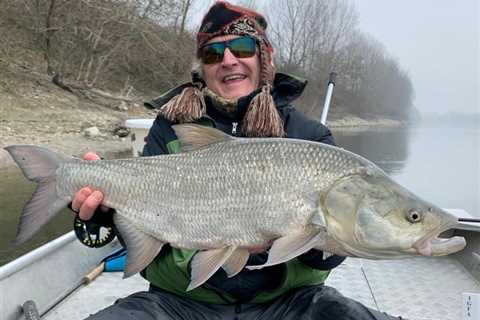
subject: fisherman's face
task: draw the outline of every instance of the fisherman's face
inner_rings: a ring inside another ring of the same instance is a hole
[[[229,48],[225,48],[223,60],[219,62],[210,64],[202,63],[203,77],[209,89],[221,97],[231,100],[235,100],[241,97],[248,95],[258,88],[260,75],[260,61],[257,48],[257,52],[254,56],[245,58],[238,58],[231,52]],[[234,35],[225,35],[212,38],[207,44],[235,39],[241,37]]]

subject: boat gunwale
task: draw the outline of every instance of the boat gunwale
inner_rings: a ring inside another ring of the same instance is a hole
[[[0,281],[6,278],[15,273],[20,271],[29,266],[33,263],[41,259],[58,250],[62,247],[71,242],[76,241],[76,237],[74,231],[71,231],[57,238],[52,240],[37,248],[31,251],[0,267]]]

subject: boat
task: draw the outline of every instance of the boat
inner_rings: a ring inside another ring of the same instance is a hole
[[[148,131],[153,124],[154,119],[127,119],[123,125],[130,130],[130,135],[132,150],[132,156],[136,157],[137,156],[141,156],[143,148]]]

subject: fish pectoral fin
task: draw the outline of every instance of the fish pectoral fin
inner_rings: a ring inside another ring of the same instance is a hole
[[[248,249],[238,248],[231,255],[222,266],[223,270],[224,269],[228,276],[230,278],[234,276],[240,272],[245,266],[248,260],[249,256],[250,255]]]
[[[164,243],[158,239],[150,235],[145,233],[139,229],[128,219],[120,215],[118,212],[114,214],[114,222],[122,237],[127,247],[127,251],[126,264],[124,274],[124,278],[129,277],[141,271],[150,264],[160,251]]]
[[[320,240],[320,234],[317,229],[312,231],[299,233],[285,236],[277,239],[273,242],[271,249],[270,247],[268,258],[266,263],[262,265],[248,266],[245,268],[252,270],[260,269],[266,267],[286,262],[308,251],[316,246]]]
[[[223,247],[225,248],[214,249],[202,251],[198,251],[194,256],[191,262],[191,281],[189,285],[185,291],[189,291],[201,285],[209,279],[229,258],[236,249],[236,247]]]
[[[314,214],[311,219],[310,222],[315,225],[321,227],[326,227],[326,223],[325,221],[323,211],[322,213],[321,209],[318,209]]]
[[[184,152],[192,151],[197,149],[214,143],[226,141],[233,140],[234,138],[217,129],[196,124],[181,124],[177,125],[173,125],[172,127],[181,143],[181,151]]]
[[[312,217],[310,222],[315,225],[325,227],[326,225],[324,212],[322,211],[320,203],[320,197],[319,192],[315,191],[316,192],[307,192],[305,195],[305,199],[306,203],[310,206],[312,211],[313,211]]]

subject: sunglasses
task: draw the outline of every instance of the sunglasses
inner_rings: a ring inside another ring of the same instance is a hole
[[[217,42],[204,45],[199,50],[199,56],[201,60],[204,64],[211,64],[218,63],[223,61],[225,49],[228,48],[233,55],[237,58],[248,58],[254,56],[256,52],[256,40],[251,37],[241,37],[230,40],[221,42]]]

